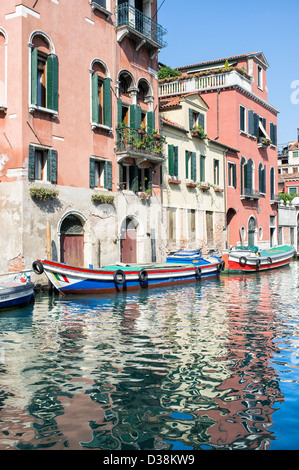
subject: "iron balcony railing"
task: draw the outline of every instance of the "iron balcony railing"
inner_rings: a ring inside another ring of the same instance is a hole
[[[146,158],[153,159],[164,160],[163,150],[164,142],[164,138],[159,139],[154,136],[154,134],[138,131],[129,127],[120,127],[116,128],[117,136],[117,153],[126,153],[137,156],[143,156]]]
[[[160,25],[149,17],[145,15],[140,11],[128,3],[124,3],[116,7],[117,28],[124,26],[128,26],[132,28],[150,39],[156,43],[161,47],[165,47],[167,44],[163,38],[166,34],[166,30]]]
[[[261,193],[259,191],[249,188],[243,188],[243,190],[241,196],[246,197],[244,198],[259,199],[261,197]]]

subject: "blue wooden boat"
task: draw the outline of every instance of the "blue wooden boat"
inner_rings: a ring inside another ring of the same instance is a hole
[[[34,284],[29,280],[25,274],[18,274],[2,280],[0,280],[0,308],[1,310],[10,308],[14,307],[18,307],[29,303],[33,300],[34,296]]]
[[[168,257],[165,263],[137,264],[125,264],[121,263],[97,269],[91,269],[76,267],[44,259],[39,259],[33,262],[32,267],[36,274],[40,274],[45,273],[52,284],[58,291],[64,294],[96,294],[137,289],[148,287],[148,288],[166,286],[189,282],[219,275],[224,266],[220,258],[212,257],[202,257],[200,252],[180,252]]]

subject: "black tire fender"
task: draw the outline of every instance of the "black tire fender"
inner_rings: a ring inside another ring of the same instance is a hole
[[[201,276],[201,268],[200,267],[196,267],[195,274],[196,278],[200,278]]]
[[[148,278],[148,273],[145,269],[141,269],[141,270],[138,275],[139,279],[140,282],[142,283],[147,282]]]
[[[126,279],[124,271],[119,269],[115,271],[113,277],[116,284],[121,285],[125,283]]]
[[[267,260],[271,265],[272,263],[272,258],[270,257],[268,257]]]
[[[225,261],[223,261],[221,262],[222,272],[225,268]]]
[[[247,262],[247,258],[245,256],[241,256],[239,260],[240,267],[241,266],[245,266]]]
[[[219,274],[222,270],[222,263],[220,263],[222,262],[218,263],[217,267],[217,271]]]
[[[261,264],[261,260],[258,258],[256,262],[256,264],[257,270],[259,268]]]
[[[32,267],[33,271],[37,274],[40,275],[44,272],[44,268],[41,262],[37,260],[32,263]]]

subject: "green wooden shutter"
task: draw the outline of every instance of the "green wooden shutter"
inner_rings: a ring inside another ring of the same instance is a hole
[[[174,149],[174,175],[177,176],[178,176],[178,146],[175,146]]]
[[[193,127],[193,111],[190,107],[189,109],[189,128],[192,129]]]
[[[119,97],[117,100],[117,127],[121,127],[120,126],[122,122],[122,101]]]
[[[31,145],[29,145],[28,165],[28,179],[30,180],[34,180],[35,178],[35,148]]]
[[[236,170],[236,166],[237,165],[233,164],[233,187],[236,188],[237,186],[237,177]]]
[[[186,151],[185,156],[185,163],[186,175],[186,179],[190,178],[189,177],[189,153],[190,152]]]
[[[109,78],[105,78],[103,82],[104,105],[104,125],[111,127],[112,123],[112,116],[111,95],[111,88],[110,90],[111,79]]]
[[[99,121],[99,105],[98,86],[98,76],[95,72],[92,76],[92,122],[94,123],[98,123]]]
[[[168,171],[169,175],[173,176],[174,174],[174,146],[172,145],[168,145]]]
[[[89,182],[90,188],[94,188],[95,186],[95,160],[94,158],[90,158],[90,169],[89,174],[90,184]]]
[[[248,132],[251,136],[252,135],[254,134],[254,129],[253,114],[254,114],[252,110],[248,110]]]
[[[136,130],[140,129],[141,125],[141,107],[137,105],[130,105],[130,126],[131,128]]]
[[[110,161],[105,161],[104,166],[104,188],[109,189],[107,190],[112,190],[112,162]]]
[[[57,171],[58,159],[58,155],[56,150],[51,149],[48,153],[50,157],[50,182],[53,184],[57,184]]]
[[[200,155],[200,180],[201,182],[205,182],[205,157],[202,155]]]
[[[47,108],[51,109],[58,112],[58,58],[55,54],[48,55],[47,62]]]
[[[266,193],[266,165],[264,165],[263,174],[263,193]]]
[[[203,129],[204,131],[205,129],[205,118],[204,114],[200,113],[198,115],[198,125],[201,125]]]
[[[247,189],[252,189],[252,171],[253,167],[252,164],[252,160],[250,159],[247,164]]]
[[[262,165],[260,162],[258,170],[259,187],[259,191],[262,192],[263,192],[263,172]]]
[[[31,50],[31,102],[33,105],[37,105],[37,72],[38,54],[38,50],[39,49],[35,48]]]
[[[138,191],[138,169],[137,165],[134,165],[129,167],[130,173],[130,190],[134,191]]]
[[[124,169],[122,164],[120,162],[119,167],[119,184],[120,184],[124,183],[123,179],[124,175]],[[122,190],[122,187],[121,188]]]
[[[136,105],[130,105],[130,128],[135,129],[136,129],[136,113],[135,109]]]
[[[192,152],[191,157],[191,179],[194,181],[196,181],[196,153],[194,152]]]
[[[258,115],[255,113],[253,113],[253,135],[258,138],[259,134],[259,115]]]
[[[147,113],[147,120],[148,132],[151,133],[152,133],[155,128],[155,113],[152,111],[151,111]]]

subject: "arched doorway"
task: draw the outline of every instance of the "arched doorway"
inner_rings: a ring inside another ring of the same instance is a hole
[[[227,248],[230,248],[231,245],[235,245],[237,240],[235,240],[236,236],[236,233],[234,233],[237,229],[234,225],[234,221],[235,222],[237,218],[235,217],[236,213],[236,209],[230,208],[227,212]]]
[[[82,221],[75,214],[70,214],[63,220],[61,225],[60,232],[60,261],[73,266],[84,267],[84,231]]]
[[[256,237],[257,225],[256,219],[252,216],[249,218],[248,225],[248,246],[254,246]]]
[[[121,230],[121,246],[120,248],[121,262],[126,263],[137,263],[137,230],[138,224],[136,220],[132,217],[127,217],[123,222]]]

